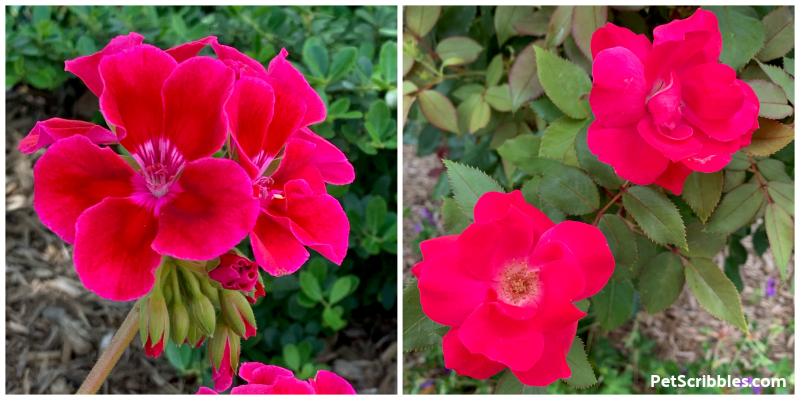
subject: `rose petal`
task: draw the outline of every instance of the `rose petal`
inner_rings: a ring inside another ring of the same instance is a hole
[[[686,178],[691,174],[692,170],[682,163],[676,163],[670,162],[668,167],[665,172],[653,183],[664,188],[672,191],[674,195],[680,195],[682,191],[682,188]]]
[[[719,141],[728,142],[740,137],[744,135],[748,135],[754,131],[754,122],[757,121],[760,105],[757,97],[752,89],[749,85],[739,80],[735,80],[732,85],[738,88],[744,95],[744,100],[741,108],[731,118],[720,120],[712,120],[703,118],[695,112],[693,108],[687,107],[683,107],[685,119],[701,130],[710,137]]]
[[[565,379],[571,377],[571,371],[567,363],[566,358],[576,334],[578,322],[577,321],[558,331],[544,335],[544,350],[538,362],[530,369],[525,371],[511,370],[515,375],[524,385],[542,387],[547,386],[559,379]]]
[[[574,300],[584,292],[586,284],[582,270],[574,263],[562,260],[545,264],[539,271],[539,286],[538,290],[541,294],[537,293],[536,299],[538,311],[531,321],[536,330],[543,333],[547,333],[559,330],[587,315],[572,304]]]
[[[705,62],[711,62],[716,63],[719,59],[722,48],[722,39],[717,18],[714,13],[706,10],[698,9],[692,16],[681,20],[677,19],[667,24],[658,26],[653,30],[654,40],[653,45],[655,46],[668,41],[681,41],[691,32],[706,32],[710,35],[709,39],[702,48],[702,52]]]
[[[291,64],[286,58],[289,54],[284,47],[279,54],[270,61],[268,72],[270,77],[280,80],[290,87],[300,96],[307,106],[306,112],[300,125],[304,127],[313,124],[326,120],[326,111],[325,104],[317,93],[308,83],[304,76],[295,68]]]
[[[653,183],[665,170],[669,161],[661,152],[651,146],[639,133],[635,124],[620,128],[606,128],[594,120],[588,129],[587,140],[588,147],[593,154],[597,155],[600,161],[612,165],[617,175],[638,185],[647,185]]]
[[[444,325],[453,326],[460,326],[469,315],[486,300],[489,283],[475,278],[459,260],[455,252],[447,252],[434,257],[428,261],[420,276],[418,284],[420,295],[420,300],[424,313],[433,320]]]
[[[335,185],[345,185],[353,182],[355,178],[354,170],[352,165],[341,150],[323,138],[306,128],[301,128],[296,131],[292,137],[305,140],[313,143],[316,145],[312,159],[312,161],[319,171],[324,181]]]
[[[533,367],[539,359],[543,351],[543,334],[535,331],[530,320],[516,320],[507,315],[498,303],[486,303],[477,308],[464,322],[458,329],[458,336],[466,348],[473,354],[481,354],[494,361],[502,363],[515,370],[527,370]]]
[[[453,326],[443,338],[442,347],[444,357],[445,367],[456,371],[458,375],[467,376],[477,379],[487,379],[495,375],[505,369],[506,365],[491,360],[480,354],[474,354],[469,352],[458,337],[458,328]]]
[[[669,78],[658,91],[647,102],[647,109],[652,115],[654,124],[659,125],[663,124],[680,117],[681,89],[680,81],[674,71],[670,71]]]
[[[424,259],[416,264],[411,271],[415,277],[419,278],[423,267],[429,260],[438,255],[447,252],[456,250],[457,242],[459,235],[452,235],[448,236],[443,236],[423,241],[420,244],[420,250]]]
[[[647,86],[644,77],[644,68],[640,60],[630,50],[620,47],[616,47],[599,52],[593,64],[593,86],[589,98],[590,104],[598,122],[604,126],[611,128],[618,128],[638,122],[646,113]]]
[[[541,234],[555,225],[544,213],[527,203],[519,190],[516,190],[508,194],[499,192],[489,192],[482,195],[476,204],[474,211],[475,222],[482,223],[488,222],[493,219],[502,219],[508,214],[509,210],[512,205],[524,213],[531,217],[534,231],[534,236],[533,243],[536,243]]]
[[[616,47],[622,47],[627,49],[633,53],[643,63],[652,46],[650,42],[644,34],[637,35],[625,28],[619,27],[611,23],[607,23],[605,27],[600,28],[592,35],[591,42],[592,59],[596,59],[597,55],[604,50]]]
[[[683,125],[676,127],[676,136],[686,136],[686,139],[676,140],[662,133],[663,128],[655,125],[651,115],[648,115],[638,123],[638,131],[645,140],[653,147],[659,151],[673,162],[678,162],[699,152],[702,147],[702,143],[692,136],[690,132],[687,136],[685,131],[692,132],[692,128],[687,125]]]
[[[674,71],[679,74],[684,69],[707,62],[702,52],[705,45],[710,41],[711,35],[707,32],[689,32],[685,39],[674,41],[666,41],[659,44],[655,44],[645,60],[644,67],[645,77],[648,87],[657,79],[662,78],[666,79],[666,75]]]
[[[742,108],[745,98],[743,91],[735,84],[736,74],[734,70],[725,64],[703,64],[681,71],[680,78],[683,85],[681,96],[687,107],[691,108],[695,115],[699,118],[717,120],[730,118]]]
[[[65,61],[65,70],[74,74],[79,77],[96,96],[100,97],[104,89],[104,85],[98,68],[101,61],[104,57],[112,55],[133,47],[142,44],[144,37],[138,33],[132,32],[127,35],[123,35],[115,37],[100,52],[70,60]]]

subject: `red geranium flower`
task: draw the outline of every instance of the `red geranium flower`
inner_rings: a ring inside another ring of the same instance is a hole
[[[344,379],[334,373],[323,370],[318,371],[315,377],[306,381],[302,381],[295,378],[293,372],[287,369],[272,365],[266,365],[256,362],[248,362],[242,364],[239,370],[239,376],[249,384],[235,387],[231,390],[231,394],[347,394],[352,395],[357,394],[352,386]],[[196,394],[218,394],[215,390],[202,386]]]
[[[578,320],[586,315],[572,303],[594,295],[606,284],[614,269],[614,260],[603,234],[594,226],[572,221],[555,224],[536,208],[526,203],[518,190],[508,194],[493,192],[484,194],[476,204],[474,212],[475,222],[460,234],[426,241],[421,244],[424,260],[412,270],[419,279],[418,285],[423,312],[434,321],[452,327],[443,340],[445,364],[460,374],[485,379],[509,367],[522,383],[533,386],[546,386],[554,381],[572,375],[565,359],[575,337]]]
[[[613,166],[619,176],[639,185],[656,184],[680,195],[686,177],[693,171],[709,173],[718,171],[730,162],[731,154],[748,145],[758,125],[759,101],[750,86],[736,78],[736,72],[728,66],[717,62],[723,45],[716,17],[711,11],[698,10],[692,17],[657,27],[654,31],[654,41],[652,45],[646,37],[609,23],[594,33],[591,44],[594,82],[589,101],[597,119],[590,126],[587,139],[589,148],[600,160]]]

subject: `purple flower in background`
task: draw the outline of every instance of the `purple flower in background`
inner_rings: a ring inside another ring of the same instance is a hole
[[[767,283],[766,288],[766,295],[769,297],[774,297],[775,295],[776,282],[772,276],[770,276]]]
[[[417,232],[421,232],[422,231],[422,227],[418,224],[415,224],[414,226],[414,230]]]
[[[429,380],[425,382],[420,386],[420,389],[424,389],[430,387],[434,385],[434,382],[431,380]]]
[[[436,224],[432,214],[425,208],[422,208],[420,212],[421,212],[421,214],[429,220],[430,224],[435,226]]]

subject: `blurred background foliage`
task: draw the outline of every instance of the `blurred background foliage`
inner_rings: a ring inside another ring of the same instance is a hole
[[[313,252],[310,260],[296,274],[275,278],[264,273],[267,294],[254,307],[259,333],[242,344],[242,361],[258,361],[290,368],[303,380],[314,376],[317,370],[330,366],[315,364],[314,357],[352,321],[396,323],[397,183],[397,140],[396,123],[397,93],[397,7],[254,7],[232,6],[215,7],[107,6],[10,6],[6,8],[6,90],[23,83],[42,90],[53,90],[78,79],[64,70],[64,60],[99,52],[113,37],[135,31],[145,36],[145,42],[164,49],[211,35],[217,36],[220,43],[237,48],[266,66],[283,47],[289,51],[289,60],[302,72],[324,100],[328,111],[327,120],[310,128],[343,150],[355,169],[356,181],[346,186],[328,186],[329,193],[340,200],[351,224],[349,253],[340,267]],[[200,376],[207,387],[211,371],[203,350],[169,344],[164,354],[179,371]],[[252,258],[248,240],[238,246]],[[199,54],[215,56],[209,45]],[[92,121],[105,124],[98,110]]]

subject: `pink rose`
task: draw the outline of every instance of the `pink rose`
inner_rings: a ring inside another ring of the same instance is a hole
[[[589,101],[597,119],[590,126],[587,139],[589,148],[600,160],[613,166],[618,176],[640,185],[657,184],[680,195],[685,178],[693,171],[708,173],[719,171],[730,162],[732,153],[749,144],[753,133],[758,127],[759,101],[752,89],[736,77],[736,70],[718,62],[723,43],[716,16],[709,11],[698,10],[692,17],[657,27],[654,31],[654,41],[652,45],[646,37],[609,23],[594,33],[591,44],[594,82]]]
[[[434,321],[452,327],[444,338],[443,348],[446,367],[454,369],[460,374],[484,380],[508,367],[523,384],[534,386],[545,386],[559,379],[572,376],[565,359],[575,337],[578,320],[585,316],[573,303],[593,295],[603,288],[614,271],[614,261],[604,236],[596,227],[583,223],[568,221],[556,225],[539,210],[525,202],[519,190],[508,194],[496,192],[485,193],[478,201],[474,210],[475,222],[459,235],[425,241],[422,245],[424,260],[415,267],[423,312]]]

